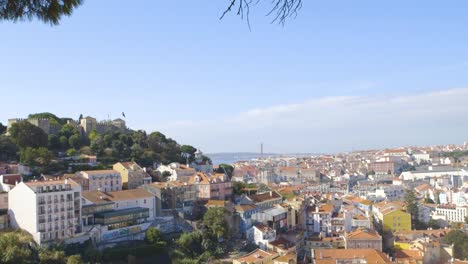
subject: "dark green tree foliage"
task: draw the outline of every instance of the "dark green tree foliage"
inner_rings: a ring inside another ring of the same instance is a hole
[[[227,174],[227,175],[230,179],[233,175],[234,169],[234,167],[228,164],[220,164],[217,169],[216,172],[219,173]]]
[[[45,166],[49,165],[51,160],[53,156],[51,152],[46,148],[44,147],[37,148],[33,148],[27,147],[29,148],[22,149],[20,152],[20,161],[24,164],[31,166]]]
[[[183,233],[179,238],[176,243],[177,245],[177,249],[182,257],[185,257],[190,259],[194,259],[202,254],[204,251],[202,244],[203,238],[201,233],[199,232],[193,232],[189,233]]]
[[[6,132],[7,128],[8,127],[4,126],[0,121],[0,135]]]
[[[51,113],[47,112],[42,112],[44,113],[40,113],[30,114],[28,115],[28,119],[49,119],[49,122],[52,124],[56,124],[58,125],[67,123],[62,122],[62,119]]]
[[[60,136],[59,140],[61,149],[64,150],[68,148],[69,144],[69,142],[66,136]]]
[[[40,251],[39,249],[39,256],[40,264],[66,264],[67,260],[66,255],[64,251],[52,250],[41,249]]]
[[[21,148],[33,147],[31,148],[46,147],[48,144],[48,137],[46,133],[42,129],[38,127],[33,125],[26,121],[21,121],[12,125],[9,132],[11,137],[16,144]]]
[[[72,135],[77,134],[78,134],[78,130],[77,132],[76,128],[69,124],[66,124],[62,126],[59,132],[59,135],[62,136],[66,137],[67,139],[71,137]]]
[[[51,134],[49,135],[48,136],[48,148],[52,150],[59,150],[61,148],[61,144],[58,136],[56,135]]]
[[[75,149],[79,149],[81,145],[81,138],[78,134],[74,134],[69,137],[68,142],[69,146]]]
[[[224,238],[228,238],[229,232],[229,226],[225,218],[227,216],[231,213],[224,208],[218,207],[216,208],[210,208],[205,214],[203,219],[203,223],[206,227],[209,235],[217,238],[218,239]]]
[[[240,195],[244,192],[240,191],[245,188],[255,188],[259,187],[255,184],[249,184],[241,182],[233,182],[233,186],[232,184],[233,189],[233,193],[236,195]]]
[[[443,239],[445,243],[452,244],[454,245],[454,257],[457,259],[468,259],[468,234],[467,234],[460,230],[456,229],[455,230],[451,230]]]
[[[0,160],[15,160],[17,156],[18,149],[17,145],[13,142],[11,138],[4,135],[0,135]]]
[[[78,255],[72,255],[67,258],[67,260],[66,264],[84,264],[84,263],[80,255],[76,254]]]
[[[28,19],[29,20],[36,18],[46,23],[49,23],[53,25],[58,25],[62,16],[70,16],[75,8],[82,4],[83,0],[50,0],[44,1],[32,0],[2,0],[0,3],[0,19],[15,21]]]
[[[440,229],[440,225],[439,224],[436,220],[432,219],[427,223],[427,227],[429,228],[436,229]]]
[[[0,263],[9,263],[13,264],[22,263],[34,263],[33,258],[33,253],[28,244],[32,239],[21,239],[19,233],[6,233],[0,235]]]
[[[418,223],[418,214],[419,216],[417,202],[414,190],[410,189],[406,190],[406,191],[404,199],[406,204],[406,208],[407,212],[411,215],[412,227],[413,229]]]
[[[167,245],[167,243],[162,235],[162,233],[157,228],[151,227],[146,231],[145,238],[146,242],[150,244],[151,245],[155,246],[156,249],[164,249]]]

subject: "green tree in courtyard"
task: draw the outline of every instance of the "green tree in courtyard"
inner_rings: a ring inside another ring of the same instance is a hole
[[[412,224],[412,226],[413,230],[418,223],[418,215],[419,215],[416,197],[414,190],[410,189],[407,189],[405,195],[404,200],[406,204],[406,210],[411,216]]]
[[[460,230],[456,229],[452,230],[443,238],[444,242],[448,243],[449,244],[453,244],[454,248],[454,257],[457,259],[468,259],[468,234],[467,234]]]

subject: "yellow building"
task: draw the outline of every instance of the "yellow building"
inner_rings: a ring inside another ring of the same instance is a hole
[[[382,212],[383,218],[382,224],[384,233],[385,232],[393,232],[391,233],[402,231],[411,230],[411,216],[410,214],[398,209],[390,209]]]
[[[143,185],[151,183],[151,178],[144,169],[140,167],[137,163],[133,162],[119,162],[113,165],[114,170],[120,173],[122,180],[122,185],[123,189],[135,189]]]

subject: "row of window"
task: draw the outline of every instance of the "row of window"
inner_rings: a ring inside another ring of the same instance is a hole
[[[54,231],[45,233],[41,233],[41,239],[42,241],[55,240],[71,236],[73,235],[73,229],[66,229],[68,230]]]

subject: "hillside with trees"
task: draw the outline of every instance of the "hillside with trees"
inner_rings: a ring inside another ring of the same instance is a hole
[[[5,126],[1,124],[0,145],[0,161],[17,161],[34,168],[36,173],[57,173],[67,171],[73,158],[82,155],[96,155],[101,166],[105,168],[118,161],[134,161],[145,167],[151,166],[155,163],[166,164],[173,162],[179,162],[184,163],[193,161],[196,150],[193,146],[180,144],[173,139],[157,131],[148,134],[143,130],[130,130],[125,133],[117,131],[110,131],[101,134],[94,130],[87,134],[66,122],[71,118],[60,118],[50,113],[29,114],[28,118],[47,118],[53,124],[59,128],[58,133],[48,135],[40,128],[26,121],[21,121],[13,124],[7,133]]]

